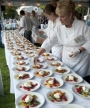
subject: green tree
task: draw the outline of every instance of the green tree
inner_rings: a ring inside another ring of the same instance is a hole
[[[17,16],[18,16],[17,10],[16,12],[17,7],[10,6],[6,6],[6,10],[4,12],[4,18],[6,19],[10,18],[13,19]]]
[[[82,13],[83,16],[87,14],[88,7],[80,6],[82,7],[76,6],[75,9],[77,11],[80,13]]]

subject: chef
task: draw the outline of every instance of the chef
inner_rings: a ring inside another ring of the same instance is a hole
[[[35,62],[37,58],[43,53],[48,50],[54,45],[58,42],[62,45],[63,45],[62,58],[62,62],[72,69],[75,72],[79,75],[83,77],[90,75],[89,69],[90,61],[90,30],[86,24],[82,21],[75,18],[74,15],[75,9],[75,5],[73,1],[71,0],[62,0],[64,1],[59,1],[57,5],[56,12],[59,17],[60,21],[55,29],[55,30],[52,36],[50,36],[46,39],[42,45],[40,51],[39,49],[38,55],[34,58]]]
[[[46,6],[44,10],[44,14],[47,18],[48,20],[49,18],[48,25],[48,26],[44,31],[47,35],[48,36],[52,36],[54,32],[54,30],[57,24],[60,22],[58,16],[55,12],[55,10],[56,8],[50,4],[46,5]],[[61,60],[62,56],[62,46],[57,42],[52,48],[51,50],[53,55],[60,60]],[[41,33],[43,33],[42,30]]]

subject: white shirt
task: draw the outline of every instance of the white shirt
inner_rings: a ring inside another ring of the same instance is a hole
[[[38,27],[39,23],[38,17],[36,15],[35,17],[31,16],[30,19],[31,17],[31,21],[32,21],[34,26],[37,27]]]
[[[46,36],[51,36],[51,38],[55,30],[55,26],[56,27],[58,23],[60,23],[59,19],[58,17],[54,23],[52,23],[54,22],[49,20],[48,23],[48,25],[46,29],[46,30],[43,31],[48,35]],[[57,58],[61,60],[62,47],[58,41],[57,42],[52,48],[52,54],[57,57]]]
[[[31,20],[30,17],[26,16],[22,16],[22,18],[20,20],[20,27],[24,27],[24,30],[29,31],[33,30],[32,29],[32,27],[33,25]]]
[[[63,25],[60,22],[57,26],[55,30],[55,31],[51,37],[50,36],[46,39],[42,45],[42,48],[46,49],[47,50],[48,50],[54,45],[58,42],[62,45],[63,45],[62,61],[68,66],[72,69],[77,73],[83,77],[90,74],[90,72],[86,69],[88,69],[87,65],[88,66],[90,59],[89,55],[90,51],[90,30],[88,26],[82,21],[75,19],[73,22],[73,23],[71,28],[67,28]],[[86,50],[79,54],[73,58],[69,57],[69,55],[72,51],[76,51],[75,50],[80,48],[81,46],[85,48]]]

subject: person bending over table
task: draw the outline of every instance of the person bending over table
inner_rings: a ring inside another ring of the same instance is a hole
[[[49,4],[47,5],[46,6],[44,10],[44,14],[47,18],[49,20],[48,23],[48,27],[44,30],[46,31],[42,31],[38,32],[41,33],[41,34],[45,32],[47,35],[48,36],[52,36],[56,26],[59,22],[59,20],[58,16],[55,12],[56,9],[53,5]],[[62,56],[61,57],[62,50],[62,46],[57,42],[52,48],[51,50],[52,54],[60,60],[61,60]]]
[[[63,46],[62,57],[62,62],[72,69],[75,72],[79,75],[83,77],[90,75],[89,69],[90,61],[90,30],[88,26],[82,21],[75,18],[74,15],[75,9],[75,5],[73,1],[71,0],[62,0],[64,1],[59,1],[57,5],[56,12],[59,17],[60,21],[55,29],[55,30],[52,36],[48,36],[48,37],[44,42],[41,47],[41,48],[38,53],[38,54],[34,59],[35,64],[37,59],[42,53],[43,53],[48,50],[58,42]]]

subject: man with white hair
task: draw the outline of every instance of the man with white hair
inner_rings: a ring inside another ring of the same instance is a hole
[[[31,16],[30,12],[25,12],[25,15],[29,17]]]

